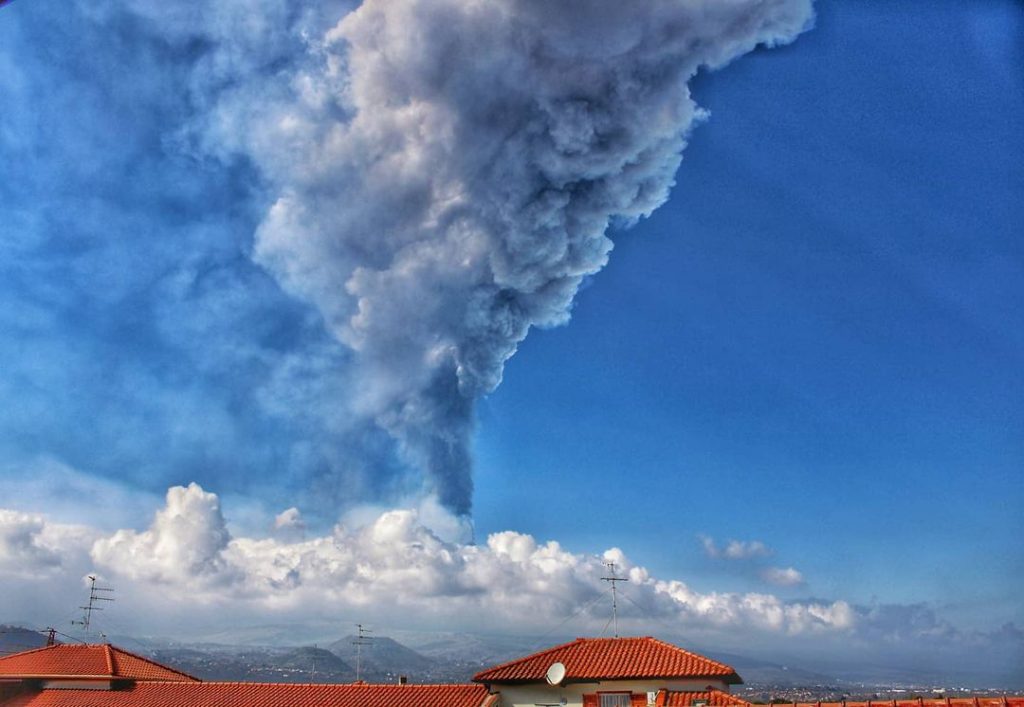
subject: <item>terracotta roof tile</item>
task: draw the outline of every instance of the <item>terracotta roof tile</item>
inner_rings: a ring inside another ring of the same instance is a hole
[[[832,702],[786,703],[776,707],[792,707],[795,703],[797,707],[1024,707],[1024,696],[988,697],[981,697],[945,698],[923,699]]]
[[[884,700],[833,702],[783,703],[775,707],[839,707],[1024,707],[1024,696],[1001,696],[995,697],[987,696],[985,697],[939,698],[928,699]]]
[[[583,638],[488,669],[477,674],[472,680],[484,683],[515,683],[544,681],[547,670],[552,663],[561,662],[566,666],[566,681],[599,679],[676,678],[715,677],[730,683],[742,682],[732,667],[650,637],[625,637],[621,638]]]
[[[194,677],[121,649],[107,645],[81,645],[59,644],[6,656],[0,659],[0,678],[27,678],[130,679],[144,681],[196,681]]]
[[[710,707],[750,707],[751,703],[727,692],[720,690],[709,690],[705,691],[665,691],[663,696],[659,695],[657,703],[658,707],[690,707],[696,703],[702,701]]]
[[[396,685],[241,683],[209,682],[152,683],[137,683],[122,690],[54,689],[18,695],[3,703],[5,707],[481,707],[488,698],[487,688],[477,685]]]

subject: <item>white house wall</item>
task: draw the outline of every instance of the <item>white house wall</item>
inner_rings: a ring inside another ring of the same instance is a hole
[[[682,691],[704,691],[709,687],[728,692],[729,688],[727,684],[719,680],[705,678],[700,680],[642,681],[609,681],[578,683],[572,683],[557,687],[541,683],[522,685],[491,685],[492,692],[500,693],[501,707],[535,707],[539,705],[557,705],[563,697],[567,700],[566,707],[582,707],[582,695],[600,692],[626,692],[644,694],[662,689]]]

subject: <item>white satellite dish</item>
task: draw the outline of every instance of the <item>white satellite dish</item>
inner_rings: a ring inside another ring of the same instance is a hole
[[[547,681],[550,685],[559,685],[565,679],[566,673],[566,669],[563,663],[559,662],[554,662],[548,669],[545,676]]]

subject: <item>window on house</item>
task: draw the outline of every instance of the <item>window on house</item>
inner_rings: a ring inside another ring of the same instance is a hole
[[[621,693],[599,693],[599,707],[631,707],[631,694],[627,692]]]

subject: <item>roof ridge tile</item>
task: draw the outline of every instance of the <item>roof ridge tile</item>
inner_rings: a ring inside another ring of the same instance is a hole
[[[650,636],[630,637],[578,638],[574,641],[521,657],[481,671],[472,678],[481,683],[536,682],[543,680],[548,661],[556,660],[567,665],[567,679],[618,679],[688,677],[719,677],[731,683],[743,682],[732,667],[675,645]]]
[[[117,676],[117,672],[115,667],[111,648],[109,644],[105,644],[103,647],[105,660],[110,676]]]
[[[27,676],[74,677],[93,680],[115,678],[132,679],[137,681],[188,682],[199,682],[198,678],[145,657],[118,648],[109,644],[58,644],[53,646],[16,653],[0,659],[0,676],[10,677]]]

